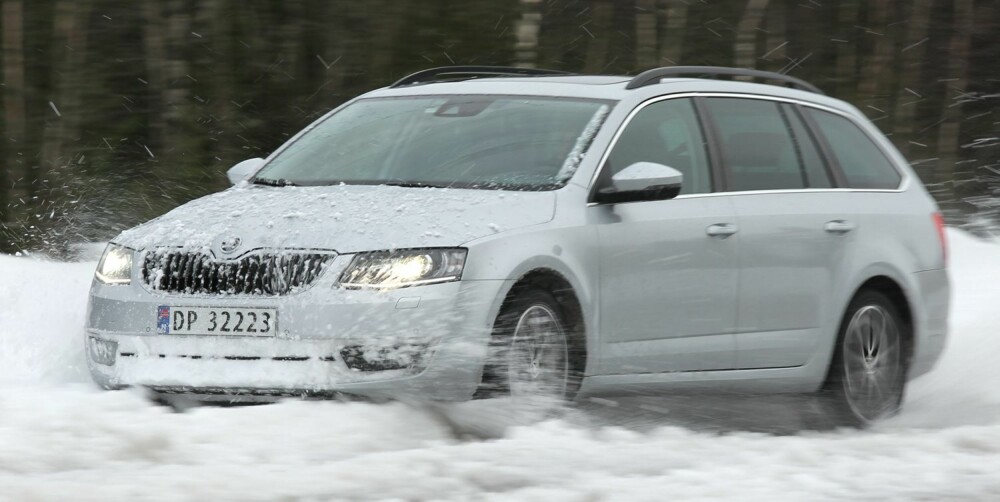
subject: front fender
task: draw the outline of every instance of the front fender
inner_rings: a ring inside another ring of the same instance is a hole
[[[504,233],[500,236],[493,236],[468,243],[469,254],[462,280],[505,280],[490,306],[488,322],[496,318],[506,297],[519,279],[534,271],[549,270],[563,277],[572,288],[580,304],[587,336],[587,347],[591,362],[597,357],[598,337],[596,332],[598,305],[598,258],[596,246],[596,230],[586,226],[561,227],[543,226]]]

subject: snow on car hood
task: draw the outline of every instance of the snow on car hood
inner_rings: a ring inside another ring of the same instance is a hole
[[[258,248],[302,248],[335,250],[339,253],[417,247],[456,246],[480,237],[507,230],[544,223],[552,219],[555,202],[554,192],[520,192],[487,190],[419,188],[361,185],[339,185],[319,187],[281,187],[241,186],[189,202],[156,219],[122,233],[114,242],[137,250],[161,246],[206,247],[218,248],[223,241],[238,238],[240,251]]]

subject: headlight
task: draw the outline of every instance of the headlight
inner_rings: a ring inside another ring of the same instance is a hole
[[[388,289],[456,281],[460,279],[463,271],[467,253],[467,249],[418,249],[414,250],[384,251],[357,254],[340,278],[340,285],[349,289],[374,288],[379,289]]]
[[[113,244],[109,244],[106,249],[98,265],[95,277],[104,284],[116,284],[121,285],[130,283],[131,277],[133,251],[129,249]]]

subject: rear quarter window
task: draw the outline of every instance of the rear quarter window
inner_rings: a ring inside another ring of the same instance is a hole
[[[850,188],[871,189],[893,189],[898,187],[902,177],[883,152],[866,133],[851,121],[841,116],[821,110],[805,107],[806,113],[810,115],[826,141]]]

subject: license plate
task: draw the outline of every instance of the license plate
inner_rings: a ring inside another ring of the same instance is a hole
[[[273,336],[277,329],[277,309],[247,308],[182,307],[181,307],[159,306],[157,312],[157,334],[215,335],[230,336]]]

